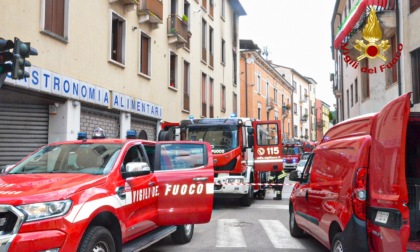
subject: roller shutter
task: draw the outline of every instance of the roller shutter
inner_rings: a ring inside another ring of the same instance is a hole
[[[7,165],[14,164],[38,148],[48,143],[48,126],[49,120],[48,105],[9,104],[0,103],[0,167]]]

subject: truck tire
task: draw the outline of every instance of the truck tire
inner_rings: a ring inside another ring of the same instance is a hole
[[[85,233],[79,246],[78,252],[98,252],[96,251],[105,252],[116,252],[116,248],[114,240],[112,235],[109,230],[103,227],[99,226],[92,226],[87,229]]]
[[[185,244],[190,242],[193,236],[194,226],[193,224],[185,224],[187,225],[183,225],[177,226],[177,228],[175,232],[171,234],[171,237],[174,242],[178,244]]]
[[[244,195],[240,200],[241,205],[244,206],[250,206],[254,198],[253,187],[251,184],[249,190],[248,194]]]
[[[331,251],[334,252],[346,252],[347,250],[344,246],[344,244],[342,234],[343,233],[339,232],[335,234],[331,248]]]
[[[303,237],[304,235],[304,230],[299,227],[296,222],[295,217],[294,211],[295,210],[291,209],[289,215],[289,228],[291,236],[296,238]]]

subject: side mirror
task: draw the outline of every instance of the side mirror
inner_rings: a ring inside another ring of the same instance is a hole
[[[126,164],[126,171],[122,173],[123,178],[125,179],[125,178],[138,176],[150,174],[151,171],[149,165],[145,162],[131,162]]]
[[[300,181],[299,174],[298,176],[298,171],[296,170],[292,171],[291,171],[289,176],[289,180],[292,181]]]

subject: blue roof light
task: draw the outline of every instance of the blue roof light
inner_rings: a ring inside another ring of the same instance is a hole
[[[85,132],[78,132],[77,139],[78,140],[82,140],[87,139],[87,133]]]
[[[232,118],[236,118],[237,117],[236,113],[232,113],[230,117]]]
[[[191,115],[190,114],[189,119],[194,119],[194,117],[195,116]]]
[[[137,134],[136,130],[127,130],[126,137],[128,139],[135,139],[137,135]]]

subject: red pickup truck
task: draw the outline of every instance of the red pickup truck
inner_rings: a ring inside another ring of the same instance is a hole
[[[138,251],[169,235],[177,243],[188,243],[193,236],[194,224],[210,222],[213,201],[214,179],[213,159],[210,145],[205,142],[168,141],[158,142],[135,139],[106,139],[98,130],[94,139],[87,139],[85,134],[81,134],[80,140],[53,143],[40,148],[2,174],[0,178],[0,251],[107,251]]]

